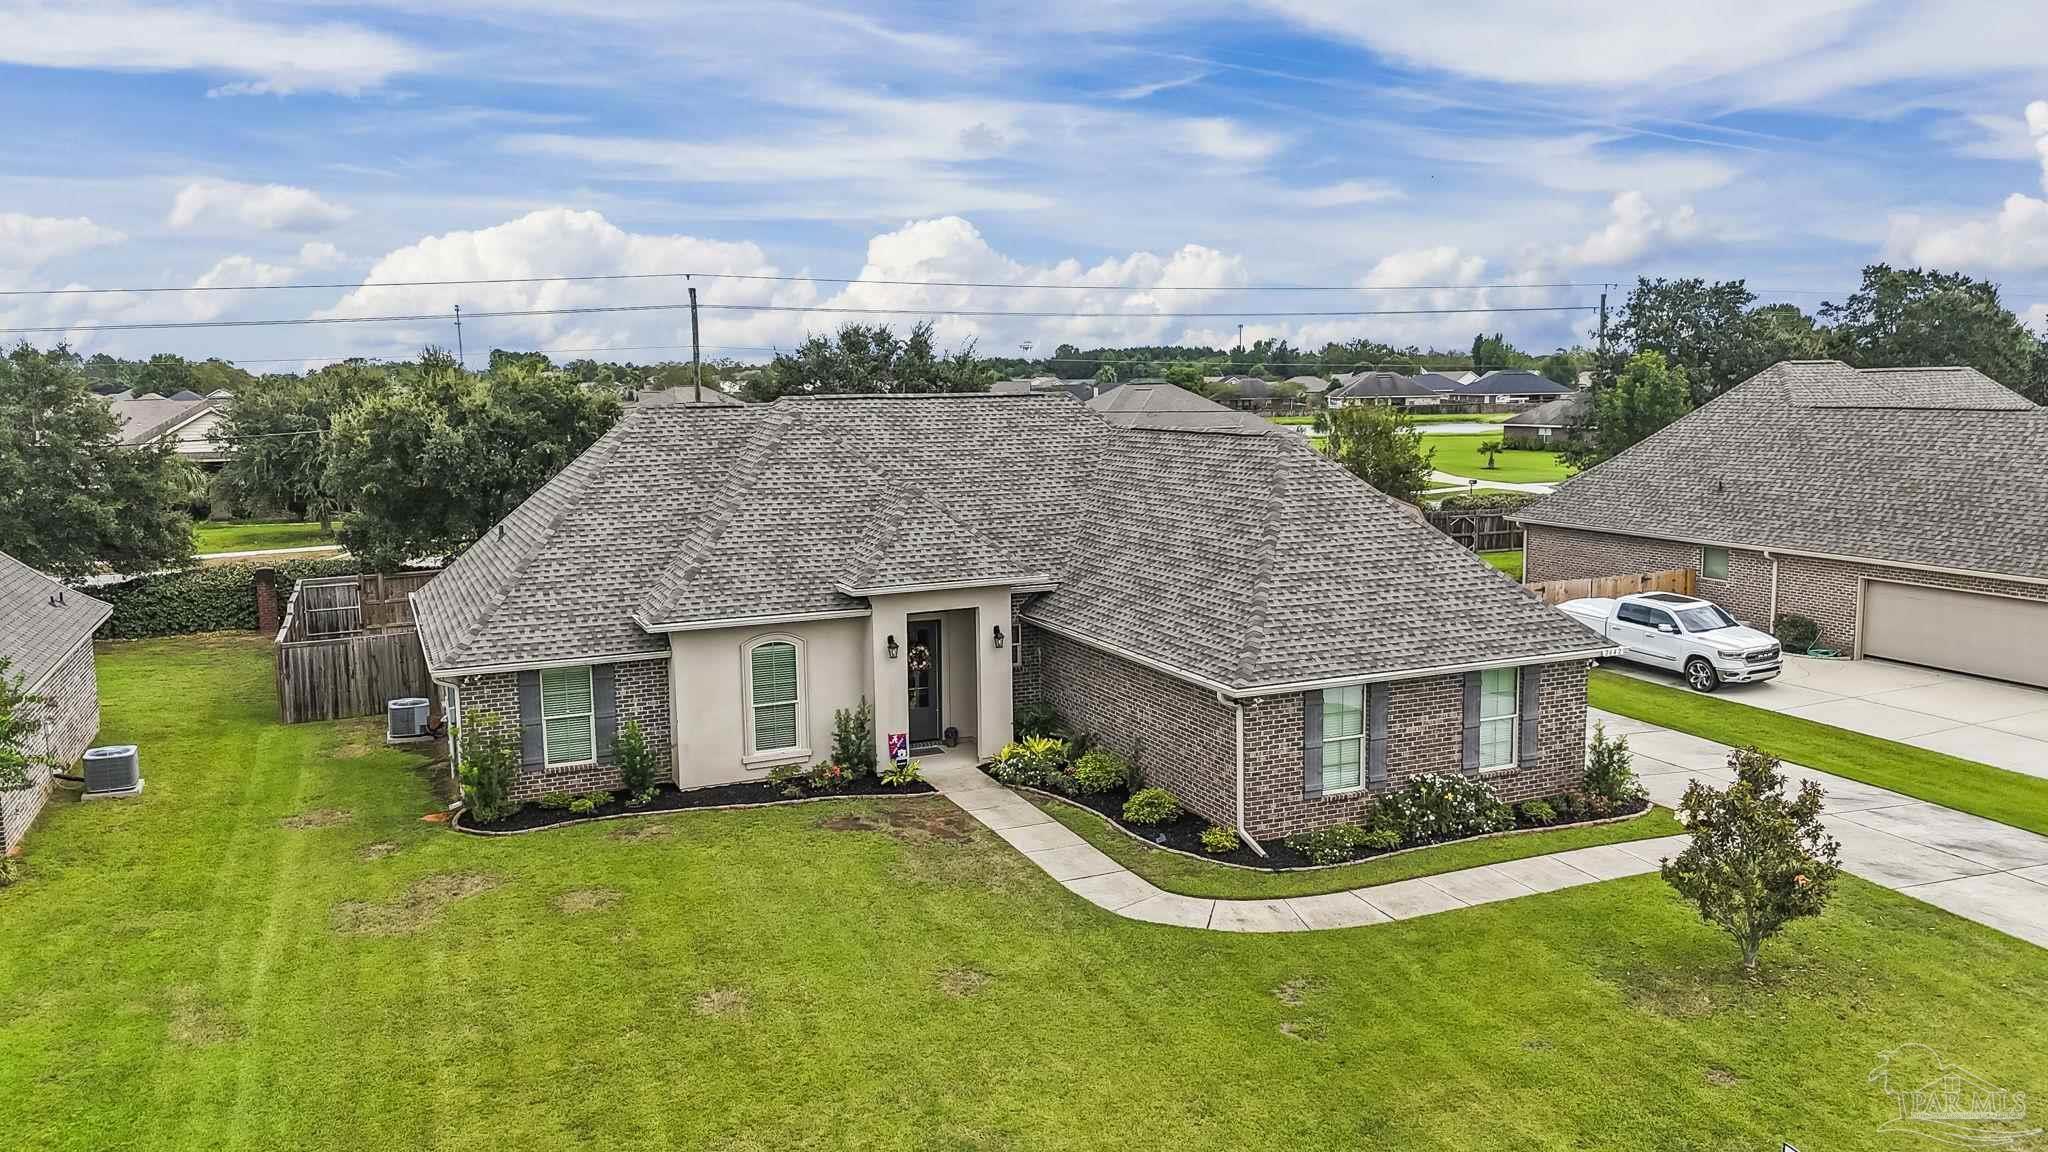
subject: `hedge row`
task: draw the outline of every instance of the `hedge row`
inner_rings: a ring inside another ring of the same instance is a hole
[[[231,564],[140,576],[116,584],[88,589],[89,594],[112,605],[115,611],[97,635],[103,639],[125,639],[215,631],[254,630],[258,625],[254,574],[263,567],[275,567],[280,610],[296,580],[354,574],[361,568],[353,557],[326,557],[284,561],[275,565]]]

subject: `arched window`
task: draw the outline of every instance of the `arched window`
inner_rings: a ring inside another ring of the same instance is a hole
[[[801,745],[803,707],[801,698],[800,647],[796,641],[785,638],[767,638],[751,643],[747,649],[747,694],[748,750],[751,756],[769,755],[781,751],[796,751]]]

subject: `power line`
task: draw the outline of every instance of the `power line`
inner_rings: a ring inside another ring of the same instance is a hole
[[[436,287],[695,279],[791,283],[861,284],[907,287],[1141,292],[1369,292],[1441,290],[1524,290],[1599,287],[1600,282],[1374,285],[1258,285],[1242,286],[1079,284],[1031,282],[933,281],[749,273],[675,272],[356,282],[322,282],[290,284],[163,286],[117,288],[79,287],[0,290],[0,297],[114,294],[149,294]]]
[[[701,304],[705,310],[757,312],[940,317],[1092,319],[1339,318],[1394,316],[1584,312],[1597,310],[1593,304],[1530,306],[1337,310],[1142,312],[1082,312],[1047,310],[1016,310],[885,308],[735,304]],[[317,326],[376,323],[444,322],[446,317],[438,312],[381,315],[159,322],[135,322],[89,325],[52,325],[0,328],[0,335],[53,334],[95,332]],[[678,311],[690,309],[688,303],[599,306],[571,308],[476,311],[471,318],[509,318]]]
[[[1457,372],[1477,370],[1470,363],[1442,364],[1418,364],[1405,359],[1386,361],[1256,361],[1255,365],[1269,368],[1304,368],[1325,371],[1396,369],[1412,372]],[[1177,364],[1198,364],[1202,359],[1163,357],[1020,357],[990,356],[978,358],[987,361],[1020,361],[1027,364],[1062,364],[1167,367]],[[261,358],[214,357],[237,366],[264,364],[295,364],[309,361],[391,363],[411,362],[416,353],[389,356],[342,352]],[[635,351],[682,351],[691,345],[679,344],[608,345],[569,347],[503,348],[493,349],[515,355],[559,355]],[[782,346],[702,345],[705,352],[747,352],[777,354],[790,350]],[[1228,360],[1231,353],[1218,350],[1213,356]]]

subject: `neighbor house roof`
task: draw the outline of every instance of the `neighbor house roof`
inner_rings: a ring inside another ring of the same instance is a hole
[[[1516,514],[1523,523],[1756,548],[1801,552],[2048,580],[2048,549],[2028,545],[2048,538],[2048,412],[1970,368],[1854,369],[1834,361],[1796,361],[1774,365],[1622,454],[1565,482],[1551,495]]]
[[[1331,398],[1341,400],[1410,397],[1426,397],[1436,395],[1430,388],[1405,375],[1390,371],[1370,371],[1340,377],[1338,389],[1331,393]]]
[[[1463,382],[1459,377],[1439,372],[1422,372],[1411,378],[1432,393],[1440,394],[1456,391]]]
[[[1257,415],[1239,411],[1173,385],[1131,383],[1112,391],[1099,394],[1087,403],[1087,407],[1095,411],[1110,423],[1122,426],[1180,427],[1252,426],[1261,428],[1269,426]]]
[[[1320,394],[1332,386],[1331,381],[1321,376],[1305,375],[1299,375],[1288,378],[1287,382],[1301,388],[1305,393],[1314,394]]]
[[[70,652],[87,640],[112,613],[110,605],[65,586],[4,553],[0,553],[0,659],[7,661],[7,677],[18,679],[33,693]]]
[[[1602,642],[1287,432],[1255,421],[1201,429],[1122,426],[1060,396],[794,397],[745,408],[639,407],[414,596],[422,643],[437,675],[666,653],[665,631],[865,612],[863,593],[926,583],[997,583],[1046,589],[1023,609],[1027,620],[1226,691],[1590,653]]]
[[[1564,428],[1583,423],[1587,393],[1574,393],[1555,400],[1548,401],[1526,411],[1514,415],[1503,422],[1506,426]]]
[[[1458,395],[1512,395],[1555,396],[1567,394],[1574,390],[1569,386],[1559,384],[1537,373],[1525,370],[1498,370],[1461,384],[1455,389]]]
[[[163,398],[154,394],[141,398],[112,398],[106,401],[117,422],[122,443],[131,445],[151,443],[213,410],[216,402],[200,397],[184,400]]]

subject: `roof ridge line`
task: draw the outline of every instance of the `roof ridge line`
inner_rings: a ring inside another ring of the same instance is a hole
[[[592,462],[591,471],[595,474],[617,454],[619,445],[633,427],[629,422],[631,413],[625,413],[617,423],[587,449],[536,488],[518,507],[522,507],[568,470],[578,465],[607,440],[613,441],[602,458]],[[559,529],[564,519],[577,506],[572,500],[548,519],[539,531],[536,545],[511,570],[515,578],[523,574]],[[518,581],[514,579],[501,582],[467,629],[473,636],[480,634],[495,612],[502,608]],[[467,656],[469,645],[464,644],[448,655],[452,658]],[[516,506],[512,513],[500,518],[498,526],[519,510]]]

